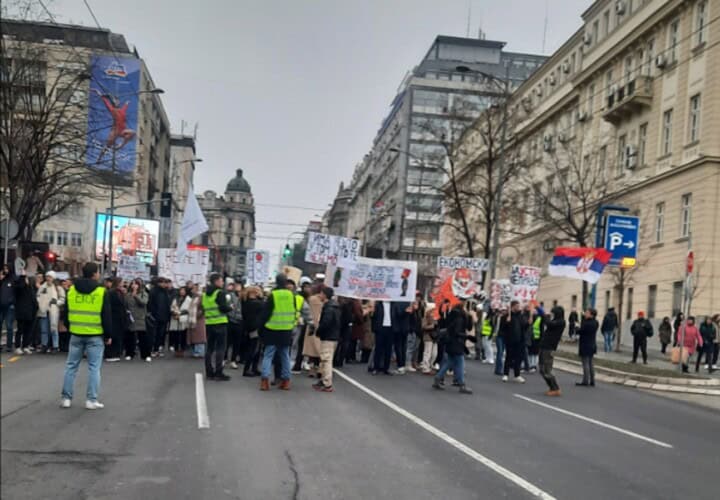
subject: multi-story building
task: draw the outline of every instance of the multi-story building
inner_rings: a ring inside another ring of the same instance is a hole
[[[435,260],[441,252],[440,230],[442,223],[441,211],[443,196],[441,189],[447,174],[444,160],[446,144],[457,130],[456,124],[460,121],[466,123],[489,105],[498,89],[482,74],[510,80],[511,88],[517,87],[544,61],[544,57],[503,51],[504,42],[485,40],[482,34],[478,39],[438,36],[422,60],[404,79],[374,140],[372,149],[356,167],[351,184],[347,235],[362,237],[369,253],[418,260],[422,274],[428,278],[434,274]]]
[[[104,168],[107,175],[96,175],[92,186],[83,188],[84,196],[74,200],[65,210],[33,227],[30,237],[47,242],[58,257],[58,268],[77,273],[83,262],[100,259],[95,254],[95,213],[106,212],[110,205],[109,186],[115,184],[116,206],[159,200],[161,192],[169,188],[170,142],[169,122],[159,95],[162,91],[156,88],[147,66],[136,50],[130,48],[122,35],[107,30],[74,25],[2,19],[3,48],[2,75],[4,85],[11,85],[10,79],[31,69],[34,80],[28,92],[31,109],[60,116],[68,128],[59,132],[68,136],[48,154],[49,171],[58,168],[72,168],[79,172],[83,168]],[[93,138],[99,131],[119,127],[108,122],[99,127],[89,114],[100,111],[108,121],[112,115],[109,111],[112,105],[125,110],[125,130],[119,130],[114,145],[94,143]],[[116,214],[153,218],[159,218],[160,202],[126,209],[118,209]],[[103,87],[97,76],[121,78],[137,70],[137,83],[117,89]],[[109,174],[110,157],[115,165],[116,158],[124,176]],[[91,162],[89,150],[104,147]],[[72,179],[62,180],[57,187],[70,193],[74,190],[60,185]],[[21,193],[24,186],[8,186]],[[65,203],[61,198],[49,204]],[[78,179],[88,179],[84,174],[78,174]]]
[[[692,310],[698,314],[717,313],[720,306],[720,90],[720,25],[713,21],[720,17],[720,0],[664,0],[624,1],[595,0],[582,16],[583,25],[543,65],[512,94],[509,106],[522,116],[514,125],[506,153],[526,169],[506,186],[506,195],[514,202],[512,208],[503,210],[500,255],[500,276],[506,275],[511,262],[543,267],[540,296],[547,304],[556,300],[562,305],[579,309],[583,303],[580,282],[546,275],[547,266],[555,246],[595,245],[595,214],[601,203],[624,207],[640,218],[640,242],[634,268],[606,270],[598,285],[596,305],[601,315],[611,306],[622,307],[622,318],[628,320],[641,310],[655,320],[678,313],[683,305],[686,254],[691,246],[695,255],[694,286],[691,292]],[[467,174],[486,152],[478,148],[464,167]],[[564,223],[552,206],[566,208]],[[446,240],[446,253],[459,251]],[[570,219],[578,226],[568,230]],[[476,220],[473,229],[484,230]]]
[[[237,169],[235,177],[228,182],[223,196],[219,196],[214,191],[208,190],[201,195],[197,195],[198,202],[209,226],[209,231],[193,240],[193,244],[207,246],[210,250],[210,258],[213,270],[232,276],[240,277],[244,275],[246,270],[246,250],[254,248],[256,230],[254,201],[250,185],[244,177],[242,169]]]

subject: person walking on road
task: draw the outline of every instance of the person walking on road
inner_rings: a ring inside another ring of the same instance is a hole
[[[375,347],[373,365],[373,375],[380,373],[387,375],[393,375],[390,371],[390,363],[392,351],[394,323],[392,303],[387,301],[378,301],[375,305],[375,310],[373,316],[373,330],[375,334]]]
[[[38,315],[40,319],[41,339],[41,352],[46,353],[59,352],[59,324],[60,308],[64,305],[65,299],[65,292],[63,288],[59,286],[55,279],[56,275],[54,271],[48,271],[45,276],[45,281],[39,288],[37,293],[38,309]]]
[[[237,370],[241,361],[241,357],[240,353],[242,344],[246,335],[244,331],[244,324],[242,312],[242,303],[241,298],[242,288],[240,284],[236,284],[232,278],[226,278],[226,296],[231,309],[228,315],[229,322],[228,325],[228,341],[226,349],[230,360],[230,367]]]
[[[502,381],[507,382],[511,367],[514,372],[514,381],[518,383],[525,383],[525,379],[520,374],[520,368],[524,351],[524,344],[525,340],[524,335],[527,325],[528,320],[522,310],[518,301],[512,301],[507,315],[501,317],[500,324],[500,329],[504,338],[505,352],[505,357]]]
[[[560,306],[554,306],[550,314],[545,317],[545,329],[540,340],[540,352],[539,357],[540,373],[550,389],[545,394],[548,396],[560,396],[561,392],[556,378],[552,372],[554,360],[554,353],[557,349],[566,325],[564,317],[564,309]]]
[[[633,337],[633,352],[632,363],[636,363],[639,351],[642,350],[643,363],[647,365],[647,339],[653,336],[654,331],[651,323],[645,316],[644,311],[639,311],[636,319],[631,326],[631,333]]]
[[[227,297],[223,289],[223,279],[220,274],[214,273],[210,277],[210,282],[202,298],[202,307],[204,315],[207,338],[207,343],[205,359],[206,376],[208,380],[227,381],[231,378],[223,373],[224,358],[227,339],[228,314],[231,309],[227,301]]]
[[[680,326],[680,330],[678,334],[678,343],[681,347],[681,360],[683,373],[689,373],[688,364],[688,360],[695,352],[698,348],[703,347],[703,339],[695,323],[695,319],[693,316],[689,316],[686,322]]]
[[[444,377],[448,370],[452,369],[453,373],[454,385],[458,385],[460,394],[472,394],[472,390],[465,385],[464,374],[465,345],[467,340],[476,342],[476,336],[470,336],[466,333],[473,328],[470,317],[465,309],[466,299],[461,299],[450,311],[447,318],[446,327],[445,352],[446,356],[439,370],[435,376],[432,387],[439,390],[444,390]]]
[[[279,389],[284,390],[290,390],[291,369],[290,350],[292,343],[293,331],[297,323],[298,308],[294,293],[287,288],[287,277],[281,273],[276,276],[276,287],[271,293],[265,305],[261,324],[263,325],[260,336],[264,346],[262,365],[260,390],[265,391],[269,390],[273,358],[278,353],[281,367]]]
[[[662,321],[658,328],[659,338],[661,345],[661,353],[665,355],[667,347],[672,341],[672,326],[670,322],[670,318],[666,316]]]
[[[71,336],[68,355],[65,367],[61,406],[66,409],[71,407],[74,391],[74,381],[83,355],[87,355],[88,369],[88,381],[85,407],[89,410],[103,409],[104,405],[98,401],[101,379],[101,371],[104,347],[112,343],[112,314],[109,294],[99,282],[99,275],[97,263],[85,263],[82,272],[83,277],[77,280],[68,292],[67,298],[69,329]]]
[[[608,353],[612,351],[612,345],[618,325],[618,318],[614,308],[610,306],[602,321],[601,330],[604,340],[604,352]]]
[[[592,308],[588,308],[585,312],[578,332],[579,340],[579,355],[582,361],[583,373],[583,377],[582,382],[576,382],[576,386],[595,386],[595,375],[593,361],[594,356],[597,351],[596,337],[599,326],[596,319],[597,315],[597,311]]]
[[[341,335],[342,321],[342,312],[337,302],[333,300],[334,290],[329,287],[323,287],[320,295],[323,305],[319,323],[316,332],[320,340],[321,345],[320,356],[320,366],[321,380],[314,384],[313,388],[318,391],[325,392],[333,392],[333,356]]]
[[[699,330],[703,343],[702,349],[698,353],[695,370],[696,374],[699,370],[703,353],[705,356],[706,367],[709,373],[713,373],[714,369],[713,366],[714,344],[718,336],[718,332],[710,316],[706,316],[704,321],[700,326]]]

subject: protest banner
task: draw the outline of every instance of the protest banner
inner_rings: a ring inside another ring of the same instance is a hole
[[[291,280],[299,287],[299,282],[302,275],[302,270],[296,267],[285,265],[287,266],[283,266],[281,271],[287,278]]]
[[[145,281],[149,281],[150,277],[149,268],[142,257],[131,255],[120,255],[117,268],[117,276],[125,280],[133,280],[137,278],[141,278]]]
[[[360,240],[337,236],[314,232],[308,232],[308,242],[305,257],[306,262],[318,264],[337,263],[338,258],[342,259],[355,260],[359,257],[361,246]]]
[[[496,279],[491,281],[490,294],[490,302],[491,309],[497,310],[509,308],[513,295],[513,291],[511,283],[509,279]]]
[[[261,250],[251,249],[247,251],[246,263],[247,273],[247,285],[259,285],[264,286],[268,284],[270,273],[270,252],[266,250]]]
[[[336,264],[329,262],[327,266],[325,284],[334,289],[336,295],[346,297],[358,299],[377,300],[392,302],[410,302],[414,301],[417,279],[417,262],[376,259],[358,257],[354,260],[350,259],[339,259]]]
[[[480,294],[482,290],[482,273],[488,269],[488,260],[458,257],[446,257],[442,256],[438,258],[437,275],[431,295],[436,304],[442,304],[447,300],[453,306],[458,303],[460,299],[468,299]]]
[[[512,298],[524,304],[536,301],[540,282],[541,269],[536,267],[520,265],[513,265],[511,271],[510,280],[512,287]]]
[[[203,284],[206,282],[209,268],[209,250],[204,247],[194,247],[190,246],[183,254],[179,255],[176,248],[162,248],[158,250],[158,277],[170,279],[174,287],[180,287],[185,286],[188,281]]]

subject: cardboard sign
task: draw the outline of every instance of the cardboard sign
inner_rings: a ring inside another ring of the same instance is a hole
[[[267,285],[270,275],[270,252],[266,250],[259,250],[251,249],[247,251],[246,265],[247,273],[247,285],[259,285],[263,286]]]
[[[360,240],[314,232],[308,232],[308,242],[305,257],[306,262],[318,264],[326,264],[331,263],[336,264],[338,259],[349,260],[355,261],[359,256],[362,245]]]
[[[512,299],[524,304],[536,301],[540,283],[541,269],[536,267],[519,265],[512,265],[510,280],[512,287]]]
[[[438,269],[433,291],[431,295],[436,304],[441,304],[448,300],[453,307],[461,299],[469,299],[479,294],[482,290],[482,273],[488,269],[488,261],[484,259],[478,259],[458,257],[447,257],[441,256],[438,260]]]
[[[209,250],[206,248],[190,248],[179,258],[176,248],[162,248],[158,250],[158,276],[170,279],[174,287],[186,285],[187,281],[191,281],[194,283],[205,283],[209,269]]]
[[[117,269],[117,276],[125,280],[133,280],[137,278],[140,278],[145,281],[150,281],[150,276],[149,267],[140,256],[122,255],[119,258]]]
[[[295,283],[298,288],[299,286],[299,282],[302,275],[302,270],[296,267],[290,266],[283,266],[281,271],[287,278],[291,280]]]
[[[513,289],[509,279],[496,279],[491,281],[490,294],[490,304],[491,308],[497,310],[509,308],[513,295]]]
[[[376,259],[357,257],[357,260],[339,260],[336,264],[328,263],[326,273],[325,285],[334,289],[336,295],[350,298],[396,302],[412,302],[415,296],[417,277],[417,262]]]

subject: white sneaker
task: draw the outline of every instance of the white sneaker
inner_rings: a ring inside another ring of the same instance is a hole
[[[97,401],[86,401],[86,406],[85,404],[86,409],[91,410],[101,409],[104,408],[104,404],[101,403]]]
[[[521,376],[519,376],[514,378],[514,382],[522,384],[526,382],[526,380]]]
[[[71,407],[71,400],[66,398],[63,398],[60,407],[66,409]]]
[[[508,380],[508,376],[506,375],[505,375],[502,377],[502,381],[505,382],[509,381]]]
[[[14,352],[15,355],[23,355],[24,353],[23,349],[21,348],[16,348]]]
[[[230,363],[230,367],[233,369],[238,369],[238,364],[234,361],[233,361]]]
[[[105,361],[110,363],[115,362],[119,362],[120,360],[120,358],[116,357],[112,358],[107,358]]]
[[[436,363],[433,365],[433,369],[437,371],[441,368],[440,367],[438,363]]]
[[[306,361],[303,361],[301,367],[303,371],[309,371],[311,367],[310,368],[310,364]]]
[[[128,356],[126,356],[125,359],[127,361],[131,361],[132,359],[132,357]]]
[[[405,367],[401,367],[397,369],[397,373],[402,375],[406,373],[406,371]]]
[[[29,348],[26,348],[22,349],[24,354],[31,355],[33,351]]]
[[[713,369],[715,370],[718,369],[718,365],[713,365],[712,368]]]
[[[169,346],[169,351],[172,352],[176,351],[175,350],[175,348],[171,346],[170,348]]]
[[[152,358],[149,356],[145,358],[145,360],[147,363],[151,363],[152,362]]]
[[[406,369],[406,370],[411,373],[418,372],[416,371],[418,370],[411,366],[407,366]]]

